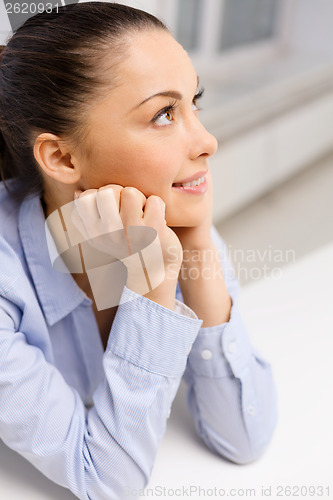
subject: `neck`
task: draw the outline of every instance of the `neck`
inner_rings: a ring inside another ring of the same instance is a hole
[[[42,201],[44,213],[46,218],[52,213],[66,204],[74,200],[74,193],[78,186],[71,184],[67,184],[61,183],[52,179],[47,179],[44,183],[44,192]]]

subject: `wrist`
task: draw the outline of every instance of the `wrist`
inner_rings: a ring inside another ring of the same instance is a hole
[[[171,310],[174,310],[175,304],[175,300],[177,284],[178,278],[171,277],[167,275],[166,276],[162,283],[152,290],[143,296]]]
[[[178,237],[183,249],[193,250],[194,249],[203,249],[208,246],[212,245],[211,233],[210,231],[212,223],[210,222],[204,225],[200,226],[190,227],[174,227],[172,228]]]
[[[219,251],[211,240],[202,245],[190,246],[186,246],[183,250],[183,258],[181,266],[183,268],[192,267],[194,266],[199,268],[210,264],[214,262],[220,262],[220,256]]]
[[[204,250],[205,248],[209,248],[215,245],[211,237],[211,234],[209,230],[208,231],[206,230],[202,235],[202,233],[196,237],[186,237],[181,240],[181,242],[183,250],[186,249],[190,251],[197,250]]]

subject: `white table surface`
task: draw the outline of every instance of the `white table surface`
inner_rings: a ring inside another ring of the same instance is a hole
[[[243,288],[240,298],[240,308],[254,344],[272,364],[279,395],[279,421],[273,438],[264,455],[253,463],[243,466],[233,464],[210,452],[197,436],[185,400],[185,382],[181,384],[173,405],[166,432],[159,450],[150,482],[142,498],[160,498],[164,499],[181,498],[221,498],[228,495],[237,498],[303,498],[322,499],[333,498],[333,427],[333,247],[332,243],[282,268],[282,274],[279,280],[269,279],[255,282]],[[21,457],[0,443],[0,500],[67,500],[75,498],[70,492],[50,482]],[[323,495],[318,487],[313,496],[308,486],[324,487]]]

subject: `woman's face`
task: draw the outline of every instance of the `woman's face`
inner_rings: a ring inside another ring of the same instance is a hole
[[[82,154],[80,188],[84,190],[110,184],[117,184],[136,187],[147,197],[153,194],[160,196],[166,204],[166,221],[169,226],[194,226],[200,224],[209,207],[209,198],[211,191],[211,178],[207,163],[208,157],[215,153],[217,146],[216,139],[204,129],[198,118],[198,104],[196,98],[198,81],[196,73],[186,52],[167,32],[158,30],[143,32],[133,35],[123,61],[117,69],[117,86],[110,88],[109,94],[89,110],[87,123],[88,131],[87,142],[80,151],[84,153],[86,147],[87,155]],[[173,184],[194,176],[198,178],[205,174],[208,185],[205,193],[193,194],[185,190],[176,189]]]

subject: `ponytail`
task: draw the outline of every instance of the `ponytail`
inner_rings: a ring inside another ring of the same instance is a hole
[[[19,202],[23,200],[26,195],[39,193],[41,195],[43,191],[43,185],[42,176],[33,155],[30,138],[31,131],[29,125],[29,120],[22,113],[18,105],[20,101],[20,92],[17,93],[17,86],[5,78],[8,71],[9,75],[12,71],[12,63],[9,51],[8,46],[0,46],[0,179],[3,183],[5,188],[11,197]],[[24,94],[24,76],[16,80]],[[7,183],[8,180],[13,180],[13,182]]]
[[[2,131],[0,129],[0,176],[2,181],[4,181],[12,177],[11,173],[13,169],[12,168],[11,160],[9,151],[4,138]]]

